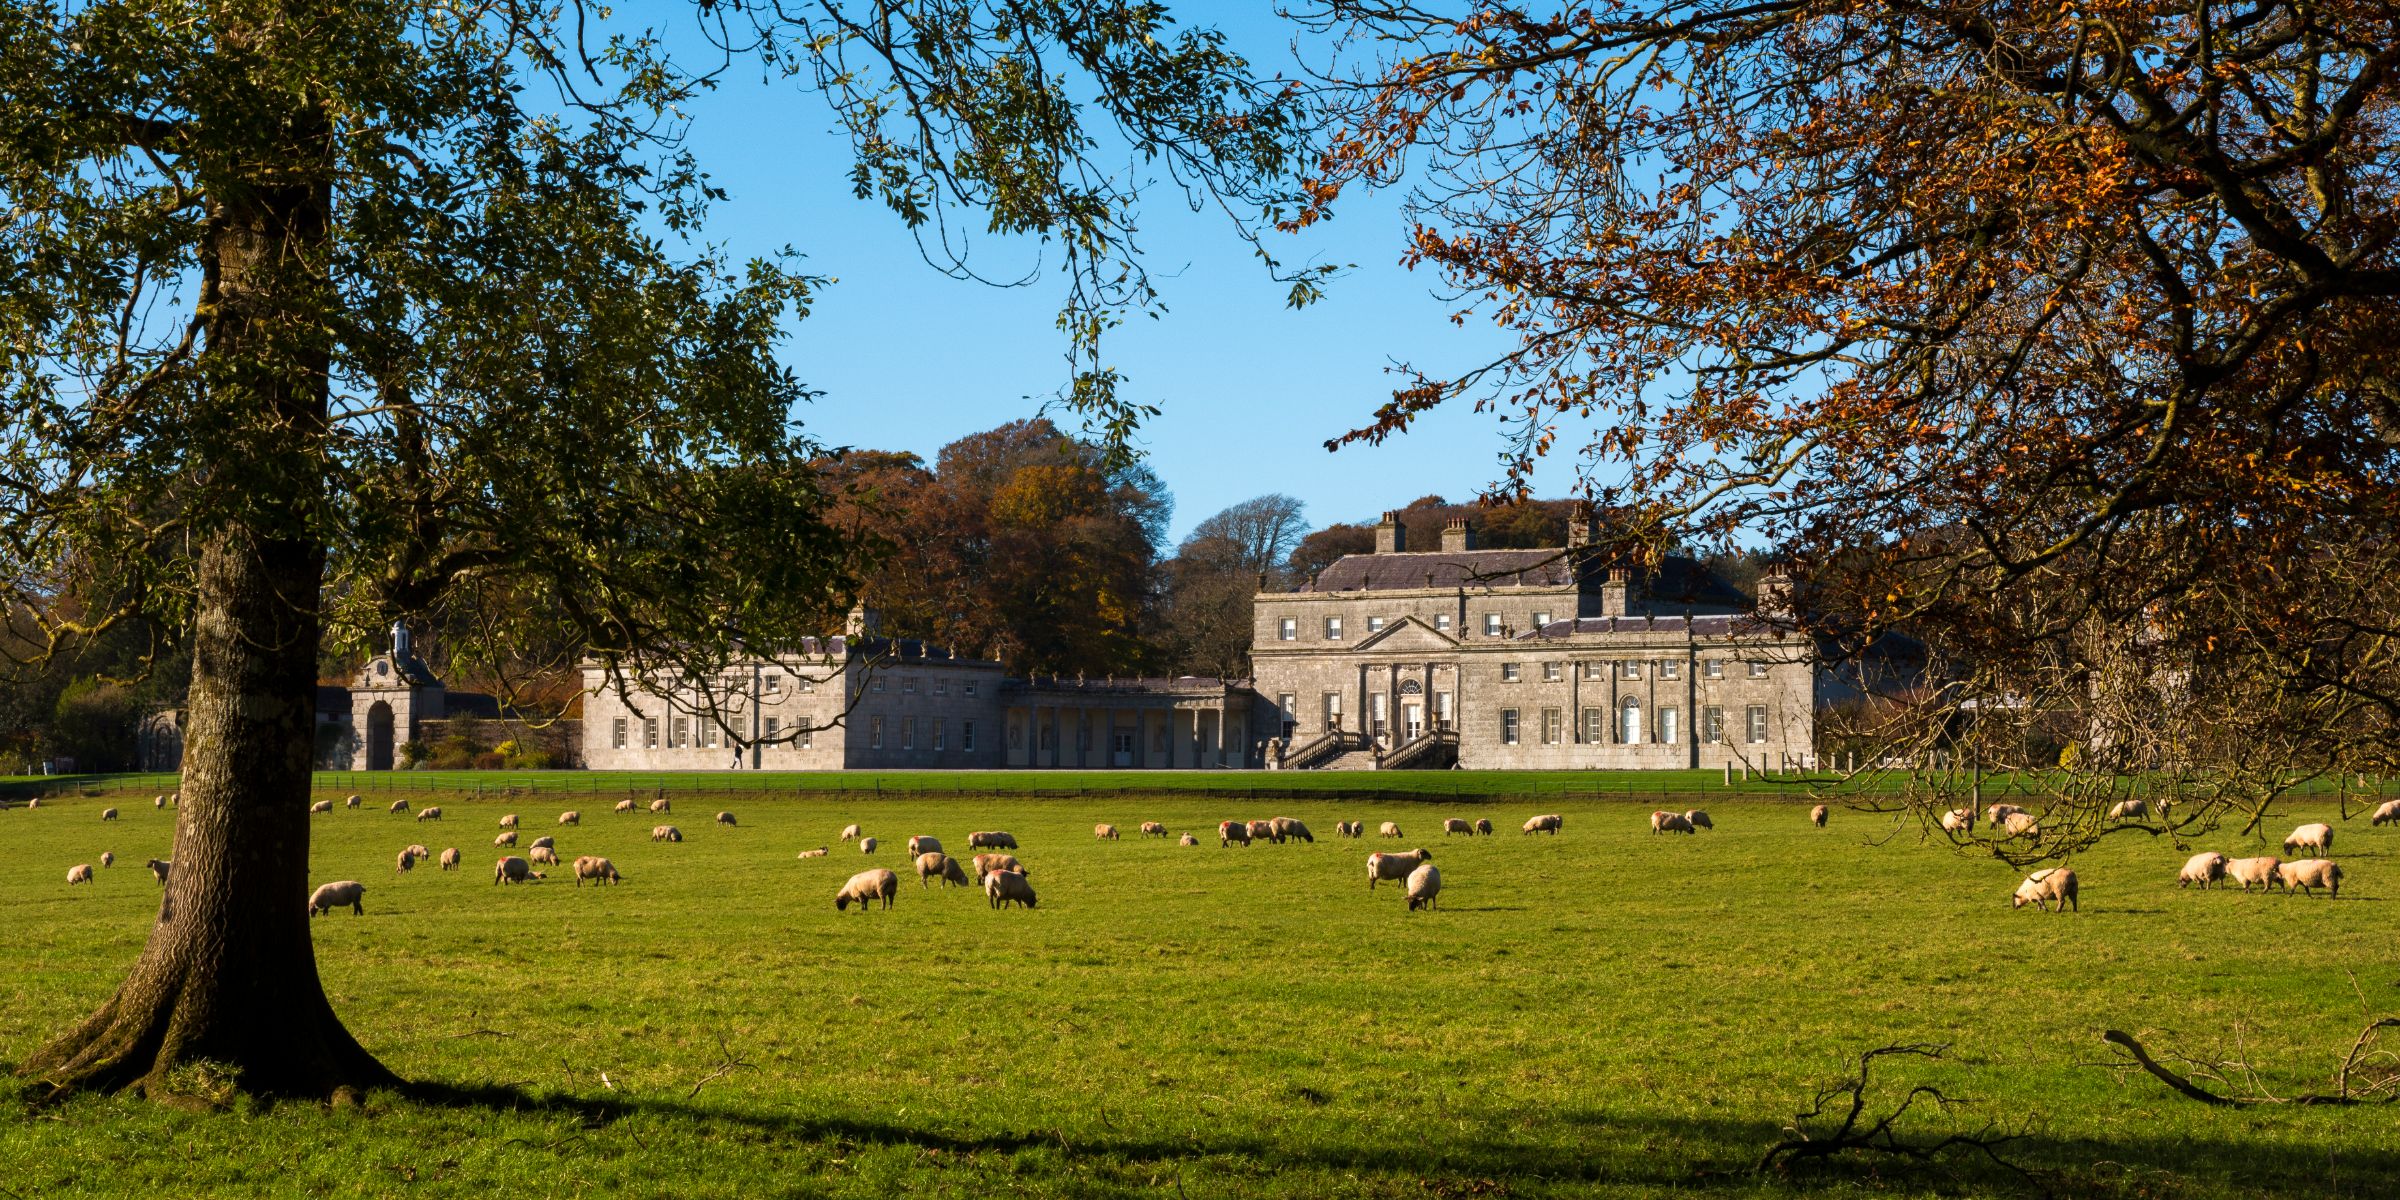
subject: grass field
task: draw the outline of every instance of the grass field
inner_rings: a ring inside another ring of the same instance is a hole
[[[2038,1189],[2010,1171],[1974,1163],[1818,1167],[1787,1183],[1748,1170],[1798,1109],[1862,1050],[1896,1040],[1950,1043],[1950,1057],[1894,1070],[1975,1102],[1908,1125],[1929,1135],[1997,1122],[2028,1135],[2004,1152],[2055,1195],[2369,1197],[2400,1194],[2400,1124],[2392,1107],[2211,1109],[2100,1068],[2102,1028],[2145,1031],[2152,1048],[2247,1053],[2279,1091],[2321,1086],[2369,1012],[2400,1009],[2400,834],[2347,822],[2336,838],[2349,883],[2340,902],[2176,891],[2180,852],[2145,837],[2117,837],[2078,859],[2084,911],[2056,918],[2008,908],[2015,873],[1843,811],[1818,832],[1791,805],[1729,796],[1711,806],[1717,832],[1654,839],[1639,805],[1566,802],[1563,837],[1519,837],[1527,809],[1296,800],[1257,810],[1223,799],[957,801],[899,795],[876,801],[783,797],[738,804],[739,828],[713,826],[703,805],[677,804],[683,845],[648,843],[650,819],[589,810],[583,827],[557,830],[547,798],[448,799],[438,826],[362,809],[315,817],[314,879],[364,879],[367,913],[316,922],[319,963],[337,1008],[363,1043],[403,1076],[454,1090],[371,1096],[362,1111],[289,1104],[208,1114],[106,1097],[39,1110],[0,1100],[0,1196],[1277,1196],[2015,1195]],[[141,805],[102,825],[95,800],[0,813],[0,1063],[12,1063],[106,997],[143,938],[158,893],[140,861],[167,852],[172,816]],[[835,913],[831,893],[862,861],[833,835],[852,819],[887,840],[877,863],[899,870],[905,837],[1003,827],[1017,833],[1042,906],[996,913],[976,893],[924,893],[908,880],[893,911]],[[490,836],[512,808],[566,852],[610,855],[629,880],[619,889],[492,885]],[[1445,872],[1441,911],[1409,915],[1396,889],[1364,887],[1363,846],[1328,836],[1336,819],[1398,820]],[[1091,839],[1095,820],[1205,832],[1222,816],[1305,818],[1317,843],[1233,849]],[[392,855],[410,841],[466,849],[468,869],[393,875]],[[1434,831],[1447,816],[1490,815],[1501,837],[1445,840]],[[117,854],[95,886],[66,888],[67,866]],[[795,861],[797,849],[829,844],[831,859]]]

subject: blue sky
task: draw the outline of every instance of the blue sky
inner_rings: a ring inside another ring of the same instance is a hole
[[[1323,440],[1360,423],[1390,392],[1394,358],[1440,369],[1471,365],[1504,344],[1487,324],[1453,325],[1436,278],[1399,267],[1404,232],[1393,197],[1352,204],[1320,235],[1274,247],[1281,258],[1357,264],[1318,304],[1297,312],[1218,213],[1190,214],[1177,193],[1162,188],[1143,216],[1144,239],[1169,312],[1161,322],[1137,321],[1111,334],[1108,359],[1127,376],[1126,395],[1162,408],[1143,439],[1151,466],[1175,494],[1174,537],[1225,506],[1264,492],[1281,491],[1305,501],[1312,526],[1359,518],[1432,492],[1463,501],[1499,477],[1500,426],[1462,404],[1386,446],[1326,452]],[[849,195],[849,148],[820,99],[789,83],[759,83],[756,70],[736,70],[694,112],[691,145],[731,198],[714,209],[705,236],[739,258],[789,245],[805,254],[805,269],[837,279],[795,329],[786,356],[803,381],[826,394],[800,415],[811,433],[824,443],[932,453],[951,439],[1032,413],[1066,378],[1063,341],[1052,325],[1062,292],[1054,261],[1033,285],[1005,290],[946,278],[924,262],[907,230],[881,205]],[[1233,17],[1237,43],[1269,70],[1290,70],[1286,35],[1264,16],[1264,0],[1179,5],[1190,16]],[[1544,468],[1544,494],[1563,494],[1573,478],[1570,463]],[[1023,269],[1034,249],[996,246],[998,259]]]

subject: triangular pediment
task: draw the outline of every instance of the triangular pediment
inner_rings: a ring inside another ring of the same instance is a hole
[[[1454,638],[1433,628],[1414,617],[1403,617],[1356,644],[1355,652],[1399,652],[1455,650],[1460,643]]]

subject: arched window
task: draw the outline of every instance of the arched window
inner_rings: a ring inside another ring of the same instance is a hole
[[[1620,706],[1619,733],[1620,741],[1625,744],[1638,744],[1644,742],[1643,709],[1639,697],[1629,696],[1623,699]]]

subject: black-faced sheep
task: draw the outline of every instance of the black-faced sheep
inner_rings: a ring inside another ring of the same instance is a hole
[[[72,866],[67,874],[67,883],[71,886],[78,884],[94,882],[94,870],[89,863]]]
[[[2334,831],[2330,825],[2323,823],[2309,823],[2298,826],[2283,842],[2283,848],[2287,857],[2303,850],[2315,856],[2322,856],[2329,853],[2333,840]]]
[[[150,870],[159,886],[163,887],[167,881],[172,865],[172,860],[151,859],[146,862],[146,867]]]
[[[843,911],[853,902],[858,903],[863,911],[879,898],[886,909],[891,908],[897,893],[897,875],[891,871],[879,868],[858,873],[850,878],[837,893],[835,900],[837,911]]]
[[[2052,902],[2056,902],[2056,911],[2063,914],[2072,908],[2079,912],[2077,876],[2073,870],[2066,868],[2049,868],[2033,872],[2018,887],[2012,897],[2012,908],[2020,908],[2027,903],[2035,903],[2045,911],[2050,911]]]
[[[1829,806],[1821,803],[1813,807],[1809,814],[1809,820],[1813,827],[1822,828],[1826,826],[1829,815]]]
[[[314,890],[309,901],[309,916],[329,915],[335,908],[350,906],[356,916],[363,916],[363,884],[357,881],[338,881],[325,884]]]
[[[1001,831],[982,831],[969,834],[969,848],[980,850],[1015,850],[1019,848],[1017,840],[1009,833]]]
[[[1403,881],[1419,866],[1430,860],[1430,851],[1422,848],[1407,852],[1379,852],[1368,855],[1367,866],[1371,891],[1383,880]]]
[[[1535,816],[1524,823],[1522,833],[1526,835],[1537,833],[1546,833],[1555,836],[1563,829],[1563,816],[1558,814],[1544,814]]]
[[[1164,838],[1170,836],[1170,832],[1164,824],[1156,821],[1145,821],[1140,824],[1140,832],[1143,837],[1155,837]]]
[[[1409,911],[1433,910],[1442,885],[1440,870],[1428,861],[1416,867],[1408,876],[1406,882],[1407,907]]]
[[[605,882],[614,886],[623,882],[621,876],[610,860],[603,856],[578,856],[573,865],[577,888],[581,887],[586,880],[596,883]]]
[[[1119,831],[1113,824],[1101,823],[1094,826],[1094,835],[1096,840],[1115,841],[1120,839]]]
[[[964,887],[972,886],[963,867],[954,859],[939,850],[919,854],[915,860],[921,888],[927,886],[929,881],[940,880],[945,887],[954,884]]]
[[[331,800],[322,800],[311,803],[308,811],[313,815],[320,814],[330,814],[333,810],[333,804]]]
[[[1037,897],[1025,874],[1019,871],[996,871],[984,875],[983,884],[990,907],[998,909],[1013,903],[1028,909],[1037,908]]]
[[[2329,892],[2329,898],[2337,898],[2343,872],[2338,864],[2328,859],[2316,858],[2304,861],[2280,863],[2277,868],[2277,882],[2290,893],[2295,894],[2323,887]]]
[[[530,862],[523,858],[514,856],[506,856],[498,860],[495,867],[495,884],[505,883],[514,884],[546,878],[545,873],[532,871]]]
[[[1313,845],[1313,834],[1303,822],[1295,818],[1279,817],[1272,819],[1270,823],[1279,841],[1294,839]]]
[[[2221,885],[2226,874],[2228,860],[2222,853],[2211,851],[2197,854],[2188,859],[2179,873],[2178,884],[2179,890],[2195,884],[2205,890],[2213,883]]]
[[[1472,837],[1474,833],[1473,826],[1468,820],[1459,818],[1449,818],[1444,820],[1443,825],[1445,837],[1457,834],[1462,834]]]
[[[1237,842],[1247,847],[1252,840],[1248,822],[1227,820],[1219,824],[1220,847],[1226,847]]]
[[[438,806],[428,806],[417,813],[415,819],[420,822],[428,820],[440,820],[442,816],[442,809]]]
[[[654,827],[649,838],[654,842],[667,842],[680,843],[683,838],[678,828],[671,825],[660,825]]]
[[[1023,871],[1024,869],[1014,855],[1000,853],[977,854],[971,862],[977,879],[996,871]]]

